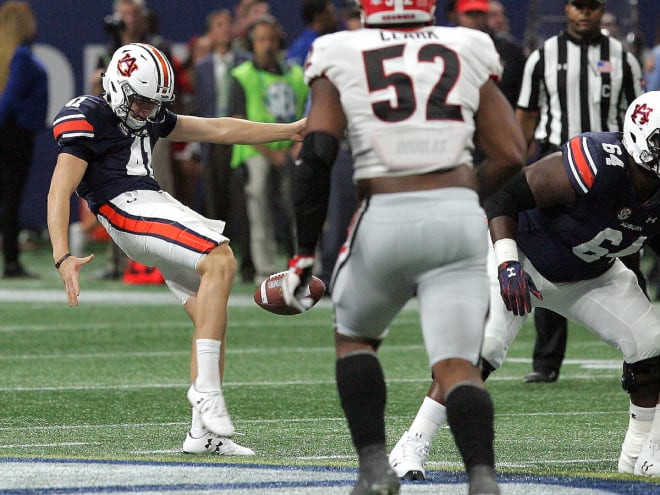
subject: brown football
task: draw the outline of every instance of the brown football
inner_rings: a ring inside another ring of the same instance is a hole
[[[279,272],[268,277],[260,284],[256,288],[254,294],[254,300],[257,305],[265,310],[277,315],[292,315],[301,313],[298,310],[287,305],[284,300],[282,292],[282,280],[286,272]],[[313,306],[322,298],[326,290],[325,285],[322,280],[313,275],[309,284],[309,296],[313,301]]]

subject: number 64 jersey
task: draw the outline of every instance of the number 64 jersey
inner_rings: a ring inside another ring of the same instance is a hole
[[[340,32],[322,36],[315,40],[305,64],[305,79],[308,84],[316,78],[325,76],[338,89],[348,124],[348,137],[354,157],[354,179],[419,174],[472,163],[474,116],[479,106],[480,89],[490,78],[499,79],[502,69],[499,57],[489,36],[479,31],[460,27],[429,27],[403,31],[372,29]]]
[[[561,150],[564,166],[577,197],[573,205],[523,211],[519,215],[517,238],[518,245],[541,275],[553,282],[569,282],[592,279],[599,276],[609,269],[616,258],[637,253],[646,241],[660,233],[660,190],[644,203],[639,201],[630,168],[636,166],[630,162],[621,142],[622,134],[614,132],[583,133],[566,142]]]

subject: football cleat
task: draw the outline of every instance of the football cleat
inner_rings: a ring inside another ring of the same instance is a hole
[[[621,450],[620,456],[618,462],[617,469],[619,473],[628,474],[633,474],[636,462],[644,444],[646,443],[646,437],[634,434],[629,428],[626,434]]]
[[[202,437],[194,438],[189,431],[184,441],[182,449],[183,453],[189,454],[208,455],[223,455],[246,456],[254,456],[255,452],[251,449],[240,445],[230,439],[225,437],[221,437],[210,432],[206,432]]]
[[[190,387],[187,393],[187,397],[191,405],[197,411],[204,426],[211,432],[222,437],[232,437],[235,431],[228,413],[222,391],[206,392],[198,392],[193,383]]]
[[[383,447],[378,446],[364,447],[360,452],[360,462],[359,475],[356,483],[351,491],[351,495],[398,495],[400,492],[400,482],[398,477],[389,464]]]
[[[624,474],[633,474],[636,461],[636,459],[622,451],[619,458],[617,468],[618,472]]]
[[[635,475],[650,477],[660,477],[660,443],[649,438],[643,447],[635,464],[634,471]]]
[[[494,468],[484,465],[477,465],[472,467],[468,473],[469,481],[469,495],[500,495],[500,491],[496,481],[496,477]]]
[[[389,460],[390,464],[399,478],[408,481],[421,481],[425,480],[425,470],[424,466],[428,458],[430,443],[411,435],[406,430],[390,453]]]

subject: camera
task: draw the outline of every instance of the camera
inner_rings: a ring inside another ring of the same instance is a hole
[[[110,35],[119,35],[125,28],[125,23],[119,15],[116,14],[112,15],[113,14],[104,16],[103,23],[105,32]]]

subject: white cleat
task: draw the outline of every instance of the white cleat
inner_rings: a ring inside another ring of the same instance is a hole
[[[251,449],[240,445],[230,439],[225,437],[221,437],[210,432],[207,432],[199,438],[194,438],[189,431],[184,441],[182,451],[187,454],[207,455],[242,456],[254,456],[255,452]]]
[[[390,464],[399,478],[408,481],[421,481],[425,480],[425,471],[424,466],[428,458],[429,452],[429,443],[409,434],[406,430],[391,452],[389,458]]]
[[[619,473],[626,474],[633,474],[636,460],[635,458],[622,452],[619,457],[617,469]]]
[[[232,437],[235,433],[235,431],[228,413],[223,395],[221,391],[209,392],[198,392],[193,383],[188,390],[187,397],[191,405],[199,414],[203,425],[211,432],[221,437]]]
[[[635,475],[658,478],[660,475],[660,443],[651,439],[649,439],[642,448],[639,456],[635,464],[634,471]]]

